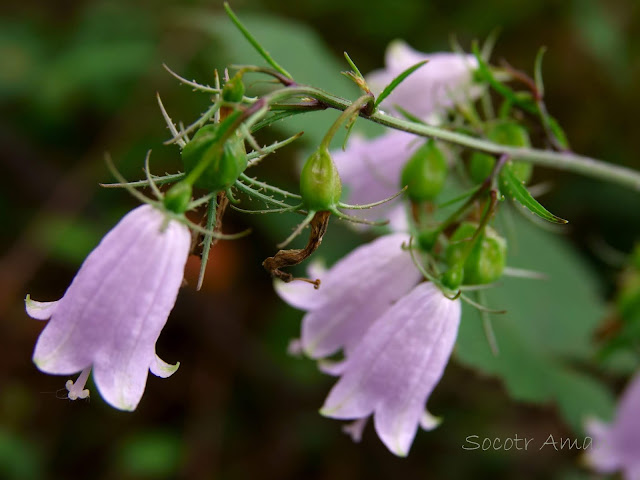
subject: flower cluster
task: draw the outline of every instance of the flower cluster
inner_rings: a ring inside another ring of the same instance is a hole
[[[321,271],[316,267],[309,273],[320,278],[321,288],[317,290],[307,283],[276,283],[276,289],[280,296],[293,306],[307,311],[302,323],[301,349],[312,358],[323,359],[342,349],[345,359],[337,364],[321,362],[321,367],[325,372],[342,376],[327,398],[321,413],[331,418],[363,420],[373,414],[377,434],[391,451],[400,456],[407,455],[419,424],[428,429],[435,427],[432,417],[425,412],[426,401],[442,375],[454,345],[460,317],[460,300],[450,300],[432,283],[419,283],[423,277],[414,265],[410,254],[403,246],[408,239],[407,235],[398,233],[384,236],[355,250],[327,271]]]
[[[461,314],[460,301],[447,298],[435,283],[425,282],[408,249],[409,237],[406,233],[391,233],[356,249],[327,271],[311,268],[308,275],[320,280],[320,290],[315,290],[309,284],[276,282],[276,290],[283,299],[293,306],[307,312],[302,321],[300,348],[310,357],[319,360],[321,370],[341,377],[329,394],[321,411],[326,417],[356,421],[346,429],[358,440],[368,417],[372,415],[377,434],[390,451],[399,456],[407,456],[418,428],[432,429],[439,423],[425,409],[427,400],[443,373],[454,346]],[[469,88],[475,59],[453,54],[423,55],[400,43],[395,43],[388,50],[385,70],[375,72],[366,80],[372,88],[380,90],[402,71],[422,60],[431,60],[395,90],[385,101],[390,105],[398,105],[423,118],[433,117],[452,105],[460,95],[478,95]],[[344,152],[334,152],[334,159],[353,203],[368,203],[391,195],[399,188],[402,168],[418,146],[413,135],[402,132],[391,132],[371,140],[354,137]],[[408,228],[403,205],[398,203],[366,212],[369,217],[390,217],[392,228],[399,232]],[[327,358],[339,351],[343,351],[344,359],[336,364]]]
[[[444,373],[457,340],[463,300],[482,312],[485,334],[495,354],[497,348],[488,314],[505,312],[486,308],[482,290],[493,286],[505,275],[536,277],[536,273],[506,267],[507,241],[497,231],[495,217],[504,200],[516,202],[538,217],[558,225],[567,222],[546,210],[527,189],[534,161],[582,172],[591,169],[620,183],[636,186],[639,180],[622,168],[604,169],[597,161],[566,153],[568,143],[556,120],[546,111],[539,54],[533,78],[508,66],[498,70],[487,63],[488,48],[473,47],[473,55],[450,53],[423,54],[398,41],[387,50],[384,68],[363,77],[347,55],[352,71],[344,72],[362,91],[353,102],[296,81],[252,37],[226,5],[227,13],[270,67],[240,65],[231,77],[215,73],[213,87],[188,80],[170,71],[181,83],[206,94],[212,103],[193,123],[173,122],[159,97],[158,102],[171,137],[164,143],[180,150],[181,171],[158,177],[150,174],[147,155],[146,180],[127,182],[114,171],[119,183],[108,186],[125,187],[144,204],[127,214],[88,256],[61,300],[41,303],[26,297],[26,312],[35,319],[48,320],[36,343],[32,361],[43,373],[80,376],[66,383],[69,399],[87,398],[89,374],[105,402],[118,409],[132,412],[141,401],[149,371],[162,378],[172,375],[180,365],[163,362],[156,353],[156,343],[174,305],[192,245],[201,258],[199,290],[211,247],[219,239],[234,239],[244,234],[222,234],[222,224],[227,207],[250,214],[299,213],[303,219],[262,265],[275,280],[275,290],[289,304],[304,311],[300,337],[291,347],[316,361],[321,371],[337,378],[319,413],[327,417],[351,421],[342,428],[358,442],[370,418],[381,441],[396,456],[408,455],[419,427],[430,431],[441,421],[426,410],[429,399]],[[298,191],[291,192],[244,173],[263,158],[294,141],[302,133],[266,146],[259,145],[253,134],[285,118],[330,107],[343,111],[301,168]],[[594,422],[589,427],[595,439],[589,459],[595,469],[608,473],[621,469],[628,478],[639,478],[638,437],[634,431],[640,382],[637,376],[623,397],[616,419],[610,426]],[[319,247],[332,218],[387,229],[368,232],[384,234],[350,252],[328,270],[311,263],[308,278],[297,279],[288,269],[307,260]],[[357,118],[373,120],[394,130],[373,139],[349,134]],[[278,85],[257,97],[245,96],[245,75],[266,75]],[[345,151],[330,151],[331,140],[344,124],[349,138]],[[557,151],[533,149],[530,131],[544,136],[544,143]],[[284,248],[309,227],[308,243],[302,248]],[[201,207],[204,225],[190,223],[184,212]],[[148,187],[156,199],[145,198],[135,187]]]

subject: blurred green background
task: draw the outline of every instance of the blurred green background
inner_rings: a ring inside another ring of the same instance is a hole
[[[62,400],[65,378],[40,374],[29,359],[42,324],[26,317],[22,300],[27,292],[40,301],[60,298],[85,256],[135,202],[123,191],[101,189],[97,183],[111,181],[102,158],[107,150],[127,178],[141,178],[145,150],[153,148],[152,169],[155,173],[178,170],[178,149],[161,145],[168,135],[154,97],[157,90],[174,119],[192,120],[207,107],[208,97],[181,86],[161,68],[163,62],[187,77],[211,84],[213,68],[260,61],[222,13],[221,2],[156,0],[88,1],[61,0],[53,2],[25,0],[0,6],[0,158],[2,162],[0,280],[0,479],[66,478],[125,479],[151,478],[228,479],[474,478],[575,479],[592,477],[578,466],[581,451],[462,451],[465,437],[534,437],[540,446],[548,436],[578,436],[583,414],[592,408],[606,417],[632,363],[623,358],[609,364],[595,364],[594,331],[608,314],[604,301],[616,292],[616,270],[604,258],[603,243],[627,253],[640,233],[640,199],[637,193],[553,171],[537,170],[535,179],[554,183],[544,205],[572,223],[563,240],[539,232],[522,234],[516,265],[552,269],[557,283],[534,291],[521,283],[506,286],[492,304],[525,312],[495,327],[504,357],[488,357],[486,343],[471,313],[466,313],[456,355],[428,405],[446,421],[434,433],[419,433],[407,460],[389,454],[369,426],[359,446],[341,433],[339,423],[316,414],[333,380],[319,373],[312,362],[287,356],[287,342],[298,334],[301,315],[278,300],[260,263],[290,230],[293,220],[277,216],[253,218],[228,213],[227,232],[253,226],[253,236],[214,247],[203,292],[194,292],[198,264],[192,257],[186,274],[187,282],[157,346],[161,357],[182,367],[167,381],[150,376],[144,398],[135,413],[117,412],[104,404],[95,390],[90,402]],[[419,1],[335,0],[296,2],[245,0],[231,3],[246,25],[296,78],[352,98],[357,93],[339,71],[348,69],[341,55],[346,49],[364,73],[382,66],[385,46],[400,37],[422,52],[447,50],[452,33],[464,47],[500,27],[494,62],[504,57],[515,67],[530,71],[539,46],[547,45],[544,69],[548,108],[565,127],[574,151],[640,169],[637,114],[640,108],[640,3],[630,0]],[[306,133],[298,147],[287,147],[258,169],[259,176],[295,188],[297,159],[329,125],[336,112],[325,112],[268,129],[259,139],[265,143],[302,128]],[[365,239],[334,222],[318,254],[332,261]]]

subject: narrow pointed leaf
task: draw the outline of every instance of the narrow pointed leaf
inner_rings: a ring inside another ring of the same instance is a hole
[[[508,164],[502,170],[500,174],[500,185],[502,193],[517,201],[530,211],[541,218],[552,223],[561,224],[565,224],[569,222],[551,213],[536,200],[533,198],[524,185],[515,175]]]
[[[347,52],[345,50],[344,55],[344,56],[350,66],[355,74],[358,78],[362,79],[364,78],[360,71],[352,60],[349,56]]]
[[[263,58],[266,62],[279,72],[289,78],[293,78],[289,72],[288,72],[275,61],[271,56],[243,25],[234,13],[227,2],[224,3],[224,8],[227,14],[234,24],[247,40]]]
[[[392,80],[390,84],[386,86],[377,99],[374,106],[376,107],[387,97],[391,94],[396,87],[410,75],[418,69],[427,63],[427,60],[424,60],[410,67],[405,70]]]

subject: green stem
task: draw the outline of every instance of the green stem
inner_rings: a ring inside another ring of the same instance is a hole
[[[365,117],[372,121],[391,128],[424,137],[433,138],[493,154],[508,154],[511,159],[529,162],[533,164],[575,173],[621,185],[640,192],[640,172],[629,168],[611,164],[585,156],[573,153],[505,146],[464,134],[451,131],[437,127],[413,122],[385,114],[378,111]],[[314,87],[297,85],[278,90],[267,96],[275,95],[267,103],[272,104],[279,100],[296,96],[306,96],[315,99],[328,107],[344,111],[354,103]],[[317,104],[312,107],[317,108]]]
[[[368,94],[360,97],[356,100],[347,108],[343,112],[331,126],[320,143],[319,148],[320,149],[328,150],[331,142],[338,130],[345,121],[354,116],[359,115],[359,110],[368,103],[372,103],[374,101],[373,96]]]

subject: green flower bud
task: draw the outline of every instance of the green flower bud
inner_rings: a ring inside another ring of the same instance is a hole
[[[442,284],[448,288],[452,290],[456,290],[461,284],[463,280],[464,274],[464,268],[460,265],[454,265],[446,271],[442,277]]]
[[[520,147],[530,147],[530,140],[526,129],[517,123],[511,122],[503,122],[495,125],[488,131],[487,136],[488,140],[502,145]],[[495,157],[481,152],[474,152],[471,158],[469,166],[469,171],[472,179],[477,183],[482,183],[491,173],[496,161]],[[532,164],[525,162],[511,162],[511,168],[518,179],[525,183],[530,179],[532,171]]]
[[[192,186],[185,182],[179,182],[171,187],[166,193],[163,199],[163,203],[166,209],[178,214],[183,213],[186,211],[192,195]]]
[[[407,194],[411,200],[419,202],[432,200],[443,188],[447,173],[447,165],[445,156],[437,146],[434,140],[430,139],[421,146],[410,158],[404,167],[401,177],[401,186],[408,186]]]
[[[506,263],[506,241],[490,227],[485,227],[484,231],[477,239],[472,249],[464,261],[464,276],[463,280],[465,284],[485,284],[494,282],[501,277]],[[462,262],[470,241],[479,225],[464,221],[458,228],[451,237],[446,253],[446,258],[449,265],[457,265]]]
[[[243,98],[245,92],[245,88],[244,84],[242,80],[242,76],[238,73],[232,78],[224,84],[222,91],[222,97],[224,101],[231,102],[241,102]]]
[[[328,210],[339,202],[342,191],[342,184],[336,167],[329,153],[326,149],[320,148],[313,153],[307,160],[302,170],[300,180],[300,191],[303,201],[304,206],[309,210],[318,211],[324,211]]]
[[[243,139],[235,134],[222,145],[220,144],[221,136],[218,125],[210,124],[198,130],[191,141],[185,145],[182,151],[182,159],[187,175],[202,162],[206,163],[206,168],[200,176],[195,180],[194,185],[212,192],[226,189],[232,185],[247,166],[247,158]]]

